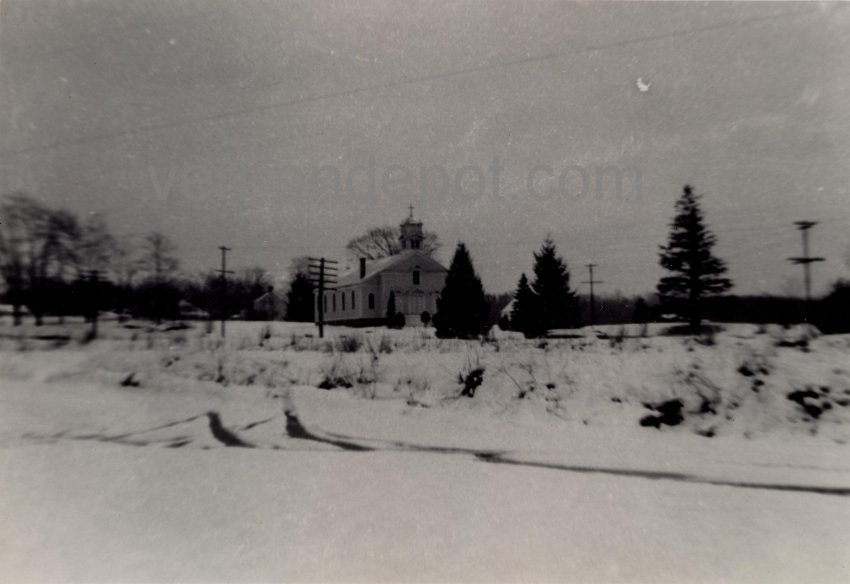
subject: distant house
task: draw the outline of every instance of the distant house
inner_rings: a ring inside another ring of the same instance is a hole
[[[286,314],[287,302],[286,298],[277,292],[270,286],[266,293],[254,300],[253,307],[253,311],[255,318],[262,320],[275,320],[283,318]]]
[[[399,254],[371,261],[360,257],[358,269],[340,276],[335,290],[326,291],[322,299],[317,299],[315,314],[318,320],[318,301],[323,302],[325,323],[358,326],[370,326],[383,323],[386,317],[390,295],[394,293],[396,310],[405,316],[405,323],[409,325],[421,324],[421,315],[426,311],[433,316],[437,309],[437,300],[444,286],[448,270],[422,250],[422,243],[424,238],[422,221],[414,218],[412,213],[402,224],[400,238],[402,250]]]

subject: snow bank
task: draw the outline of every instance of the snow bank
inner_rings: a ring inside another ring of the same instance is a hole
[[[177,580],[302,581],[753,581],[845,581],[847,576],[850,465],[847,457],[850,336],[810,336],[803,345],[754,329],[728,329],[711,340],[666,337],[549,339],[494,338],[481,342],[438,340],[425,331],[333,330],[327,340],[308,336],[304,325],[239,323],[225,343],[201,330],[143,331],[109,323],[100,342],[24,351],[16,339],[0,351],[0,570],[11,581]],[[651,405],[680,399],[682,423],[657,429],[640,426]],[[473,398],[459,397],[464,374],[479,367],[485,371]],[[332,390],[317,389],[331,379]]]

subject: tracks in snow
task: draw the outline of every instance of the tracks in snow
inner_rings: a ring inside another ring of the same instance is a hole
[[[363,439],[329,433],[317,433],[306,428],[299,418],[291,395],[287,392],[283,397],[283,436],[288,439],[309,441],[324,444],[348,452],[402,452],[429,453],[458,456],[471,456],[474,460],[487,463],[552,470],[583,474],[596,474],[628,478],[668,481],[726,487],[815,494],[848,497],[850,493],[850,487],[840,487],[725,480],[691,474],[646,470],[574,465],[549,462],[523,460],[503,451],[431,446],[394,441]],[[217,411],[209,411],[200,414],[137,431],[118,434],[71,434],[65,431],[49,435],[23,434],[23,438],[50,444],[60,440],[88,440],[140,447],[160,445],[171,448],[180,448],[190,445],[195,440],[190,436],[179,436],[162,439],[146,438],[146,434],[176,428],[206,417],[211,436],[224,447],[239,448],[263,448],[277,450],[283,450],[281,445],[262,446],[249,442],[238,433],[281,419],[279,415],[249,423],[236,430],[225,425]],[[362,443],[367,442],[374,445],[368,446]]]

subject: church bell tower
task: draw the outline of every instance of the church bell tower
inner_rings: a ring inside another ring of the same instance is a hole
[[[410,249],[422,249],[422,241],[426,238],[422,231],[422,221],[413,217],[413,204],[410,207],[410,214],[405,220],[401,222],[401,247],[402,251]]]
[[[412,250],[421,249],[424,238],[422,221],[414,218],[413,211],[413,205],[411,205],[409,215],[400,225],[401,234],[400,238],[402,250]]]

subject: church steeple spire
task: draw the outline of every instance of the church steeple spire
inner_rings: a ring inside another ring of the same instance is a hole
[[[421,249],[424,238],[423,225],[421,221],[414,218],[413,211],[415,207],[411,204],[409,207],[409,216],[401,223],[400,228],[401,232],[400,239],[403,250]]]

